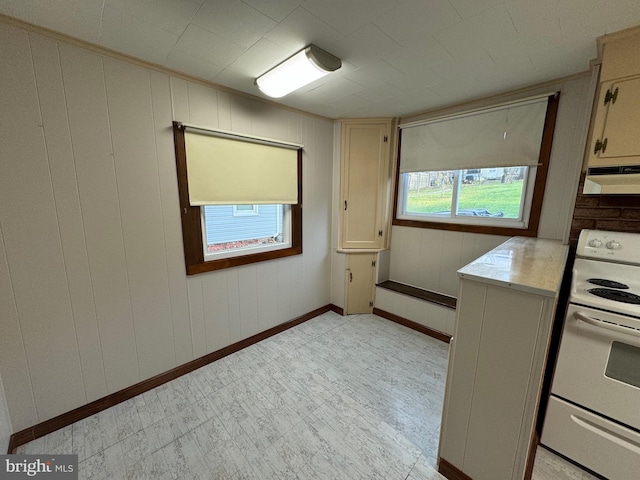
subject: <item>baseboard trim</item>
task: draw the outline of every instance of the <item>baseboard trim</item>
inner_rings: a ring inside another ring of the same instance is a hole
[[[373,310],[373,314],[377,315],[386,319],[402,325],[427,335],[447,343],[450,343],[452,336],[443,332],[430,328],[413,321],[389,312],[375,308]]]
[[[455,311],[457,303],[457,298],[452,296],[413,286],[390,280],[386,280],[376,285],[378,287],[398,293],[412,297],[450,309]]]
[[[344,309],[341,307],[331,304],[330,306],[332,311],[342,316],[344,316]]]
[[[469,476],[464,473],[441,457],[438,457],[438,472],[450,480],[473,480]]]
[[[17,447],[81,420],[152,389],[213,362],[307,321],[329,311],[333,311],[341,314],[342,309],[332,304],[328,304],[305,314],[216,351],[121,390],[65,413],[15,433],[11,435],[8,450],[10,455]]]

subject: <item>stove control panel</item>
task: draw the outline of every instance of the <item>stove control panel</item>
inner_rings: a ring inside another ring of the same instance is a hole
[[[578,257],[599,259],[622,263],[640,265],[640,234],[617,232],[598,230],[582,230],[580,235],[576,254]]]

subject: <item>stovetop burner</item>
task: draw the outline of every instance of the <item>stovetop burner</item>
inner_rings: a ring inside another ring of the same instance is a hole
[[[606,288],[596,288],[592,289],[589,289],[588,292],[599,297],[615,301],[636,305],[640,305],[640,296],[635,294],[624,291],[614,289]]]
[[[629,289],[629,286],[623,283],[618,282],[611,280],[604,279],[598,278],[591,278],[586,280],[588,281],[586,282],[603,287],[611,288],[616,289]]]

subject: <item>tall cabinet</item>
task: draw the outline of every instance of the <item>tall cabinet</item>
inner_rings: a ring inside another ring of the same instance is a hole
[[[389,248],[393,161],[395,149],[395,132],[397,125],[395,119],[368,118],[343,120],[341,130],[341,175],[339,252],[347,255],[345,283],[345,314],[360,313],[372,312],[375,292],[375,271],[377,252]]]

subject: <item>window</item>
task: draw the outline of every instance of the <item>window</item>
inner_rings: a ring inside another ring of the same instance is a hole
[[[535,179],[536,167],[518,166],[506,167],[421,172],[409,172],[401,175],[399,187],[399,198],[402,202],[399,207],[397,218],[419,221],[433,221],[447,223],[463,223],[473,225],[488,225],[519,228],[526,228]]]
[[[233,205],[233,216],[247,216],[258,215],[258,204],[249,204],[247,205]]]
[[[558,104],[558,95],[547,97],[530,99],[493,108],[415,124],[401,126],[396,196],[393,223],[396,225],[510,235],[536,236]]]
[[[252,205],[208,205],[201,208],[203,232],[204,261],[208,261],[287,248],[291,248],[291,230],[290,213],[291,209],[289,205],[273,204],[269,205]]]
[[[302,253],[302,146],[283,144],[272,141],[239,136],[225,132],[204,131],[199,127],[191,127],[174,121],[174,135],[185,259],[188,275],[253,263]]]

